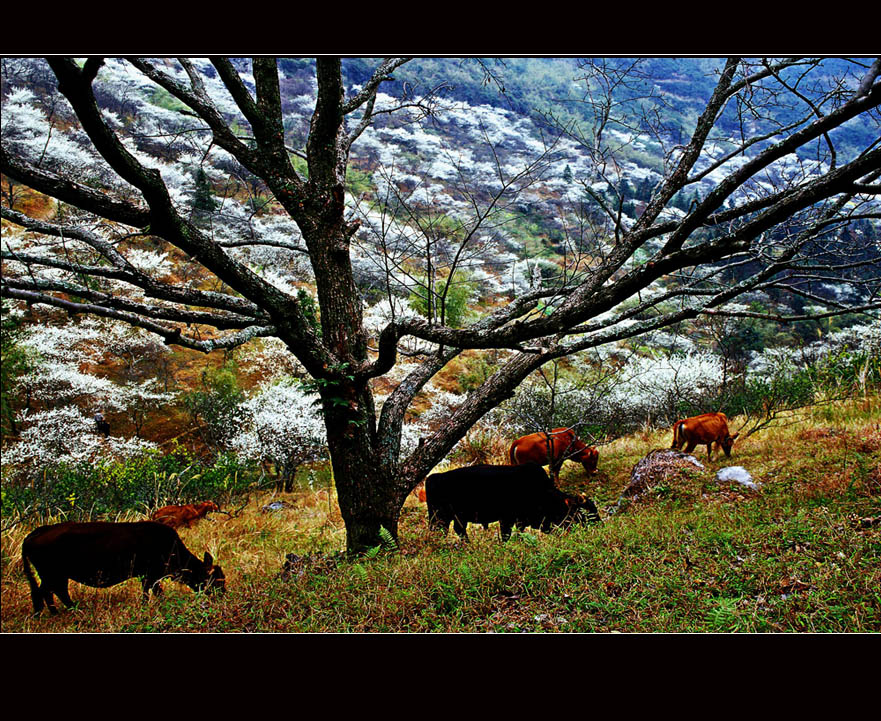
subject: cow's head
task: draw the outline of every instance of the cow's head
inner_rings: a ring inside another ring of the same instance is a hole
[[[221,567],[213,564],[213,559],[210,553],[206,551],[203,561],[196,569],[183,569],[182,578],[184,582],[196,591],[207,591],[213,593],[225,593],[225,575]]]
[[[598,452],[596,448],[590,447],[585,447],[578,459],[582,464],[585,470],[588,474],[592,474],[597,471],[598,459]]]
[[[730,457],[733,444],[739,433],[735,433],[733,436],[729,434],[729,435],[721,440],[720,444],[726,456],[726,457]]]
[[[598,510],[592,500],[584,494],[574,495],[568,494],[564,494],[564,501],[566,508],[566,512],[564,517],[561,522],[561,525],[567,526],[574,522],[583,523],[588,522],[595,523],[600,521]]]
[[[218,565],[214,565],[212,555],[206,551],[203,561],[203,565],[206,570],[206,577],[205,586],[206,590],[215,593],[225,593],[226,587],[225,576],[222,568]]]

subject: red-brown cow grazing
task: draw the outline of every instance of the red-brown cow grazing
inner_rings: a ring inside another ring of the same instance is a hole
[[[178,505],[171,505],[158,509],[151,515],[151,519],[164,524],[172,528],[177,528],[184,526],[188,528],[211,512],[216,512],[220,510],[216,503],[210,501],[196,504]]]
[[[517,465],[533,462],[543,466],[548,464],[549,446],[553,460],[551,467],[555,483],[558,479],[560,470],[565,460],[573,460],[581,463],[588,474],[596,473],[598,460],[598,451],[582,442],[570,428],[554,428],[550,433],[550,441],[548,441],[548,434],[544,432],[529,434],[514,441],[509,450],[510,465]]]
[[[708,451],[708,460],[711,460],[713,446],[714,442],[717,450],[721,448],[727,457],[730,457],[732,445],[739,434],[730,435],[725,414],[712,412],[677,421],[673,426],[673,440],[670,448],[680,448],[686,443],[685,453],[690,453],[699,444],[706,444]]]
[[[100,522],[68,522],[39,527],[25,538],[22,545],[22,562],[30,588],[35,615],[40,613],[45,603],[51,614],[57,614],[52,594],[58,596],[69,609],[73,604],[68,592],[69,579],[91,587],[105,588],[135,577],[140,578],[146,601],[151,590],[157,595],[161,593],[160,579],[169,576],[195,590],[225,591],[225,577],[221,568],[215,564],[207,551],[202,561],[188,551],[175,530],[156,522],[141,521],[124,523]],[[38,586],[31,569],[31,562],[39,575],[42,583]]]

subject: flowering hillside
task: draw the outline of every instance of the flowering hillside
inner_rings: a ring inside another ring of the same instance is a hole
[[[330,192],[298,201],[254,153],[280,132],[284,169],[309,189],[330,177],[316,160],[323,94],[316,62],[290,57],[273,65],[271,79],[279,93],[272,134],[259,118],[267,97],[265,67],[245,59],[86,60],[64,65],[37,58],[2,59],[3,206],[3,478],[12,488],[52,477],[87,489],[95,467],[133,468],[145,458],[175,458],[163,472],[177,483],[153,485],[152,501],[178,501],[197,488],[223,495],[233,488],[294,488],[320,471],[325,481],[355,433],[371,447],[386,482],[409,473],[392,492],[392,521],[410,489],[435,465],[477,461],[506,462],[507,444],[518,435],[565,425],[600,449],[629,433],[668,426],[681,417],[716,409],[736,418],[745,435],[763,431],[810,405],[878,393],[879,367],[877,172],[871,144],[878,134],[876,68],[865,59],[728,63],[721,59],[418,59],[375,75],[366,59],[346,58],[340,67],[342,154]],[[335,273],[319,255],[302,210],[336,213],[347,272]],[[72,95],[63,78],[89,78],[89,103]],[[69,493],[71,513],[88,514],[88,493]],[[811,124],[845,111],[853,115],[822,133]],[[342,308],[356,321],[330,328],[328,317]],[[345,298],[336,298],[329,287],[350,278]],[[31,512],[58,513],[56,496]],[[809,69],[819,72],[814,85],[802,86]],[[830,187],[848,181],[840,200]],[[715,127],[702,130],[704,107]],[[213,472],[218,485],[196,483]],[[340,350],[351,341],[359,359]]]

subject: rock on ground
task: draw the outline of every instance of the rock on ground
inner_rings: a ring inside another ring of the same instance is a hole
[[[629,484],[622,493],[617,505],[606,509],[612,515],[631,502],[636,501],[653,487],[661,483],[679,478],[684,470],[704,470],[705,466],[692,455],[673,449],[655,449],[649,453],[634,466],[631,472]]]
[[[752,480],[752,476],[746,469],[741,466],[729,466],[719,470],[716,475],[716,480],[720,482],[731,481],[735,482],[754,490],[758,490],[758,485]]]
[[[631,472],[631,481],[622,494],[626,497],[633,497],[644,491],[649,487],[690,466],[702,470],[706,467],[692,455],[673,449],[657,449],[652,451],[636,464]]]

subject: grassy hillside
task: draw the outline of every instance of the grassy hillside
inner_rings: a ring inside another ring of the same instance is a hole
[[[344,530],[335,501],[326,491],[255,495],[236,517],[218,516],[180,533],[188,547],[200,556],[208,549],[225,569],[229,591],[224,597],[196,596],[187,588],[166,580],[164,597],[142,605],[137,580],[104,590],[70,584],[77,609],[32,619],[30,598],[20,564],[20,543],[30,529],[16,526],[2,536],[2,632],[566,632],[785,632],[870,632],[881,628],[881,398],[871,399],[810,409],[793,424],[760,432],[735,445],[732,459],[714,459],[705,470],[670,478],[645,497],[599,525],[546,535],[536,531],[517,533],[502,546],[496,525],[470,528],[471,544],[434,537],[427,528],[425,506],[412,495],[404,507],[399,552],[377,551],[357,561],[343,560]],[[669,430],[622,438],[601,450],[600,472],[587,483],[575,463],[564,469],[560,485],[589,492],[603,509],[616,503],[634,464],[651,449],[669,446]],[[756,492],[714,482],[715,471],[726,465],[744,465],[761,487]],[[286,578],[279,573],[289,552],[304,558]],[[260,508],[273,500],[285,500],[288,508],[263,514]]]

